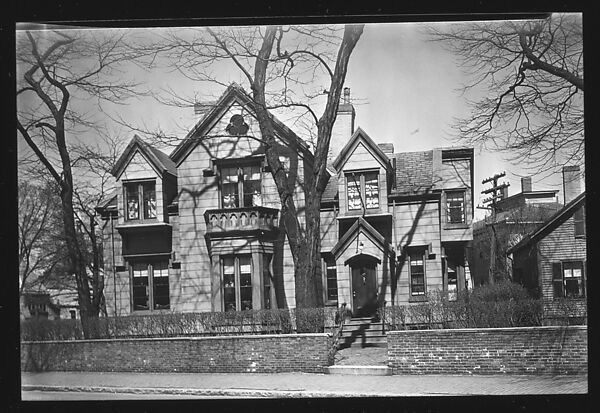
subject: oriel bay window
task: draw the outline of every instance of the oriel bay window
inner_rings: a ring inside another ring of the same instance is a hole
[[[347,185],[348,210],[358,210],[362,209],[364,203],[364,208],[371,209],[375,209],[379,208],[379,199],[378,176],[378,172],[363,172],[359,173],[350,173],[346,175]]]
[[[223,208],[232,208],[262,206],[261,191],[261,172],[260,165],[255,165],[224,167],[220,168],[221,184],[221,199]]]
[[[158,260],[149,262],[145,261],[136,261],[130,266],[132,275],[132,289],[133,311],[170,309],[168,265],[168,260]]]
[[[563,297],[574,298],[584,297],[585,284],[584,277],[584,261],[566,261],[564,262],[557,262],[553,263],[553,283],[554,297],[559,298]]]
[[[224,311],[239,311],[252,309],[252,270],[251,255],[238,255],[236,256],[224,256],[221,258],[222,262],[223,290],[223,297]]]
[[[155,182],[151,181],[144,182],[131,182],[125,184],[126,208],[126,219],[129,220],[152,219],[157,217],[156,204],[156,199]]]

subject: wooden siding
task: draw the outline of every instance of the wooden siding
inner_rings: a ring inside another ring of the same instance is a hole
[[[439,181],[436,183],[436,187],[443,189],[441,204],[442,204],[441,219],[442,226],[441,239],[443,242],[450,241],[468,241],[473,239],[473,233],[472,229],[473,217],[472,201],[473,197],[471,185],[471,161],[467,159],[458,159],[456,160],[444,160],[442,161],[438,176]],[[464,190],[465,195],[464,202],[465,224],[448,224],[446,210],[446,192],[455,189]]]
[[[208,311],[221,308],[221,303],[212,302],[213,298],[221,300],[216,296],[214,283],[220,280],[220,274],[213,274],[211,279],[211,272],[220,271],[217,255],[211,262],[205,238],[206,226],[203,214],[206,210],[220,208],[220,195],[217,177],[203,177],[202,170],[210,167],[210,159],[221,158],[236,159],[263,152],[261,139],[244,138],[243,142],[235,143],[235,139],[229,139],[222,136],[232,114],[239,113],[240,108],[234,108],[226,113],[216,124],[214,129],[209,132],[201,145],[196,146],[180,164],[178,168],[179,198],[179,229],[180,245],[179,252],[181,259],[180,292],[176,311]],[[283,279],[283,291],[287,305],[291,307],[295,307],[294,292],[294,267],[287,239],[281,247],[275,248],[275,254],[282,254],[283,258],[274,260],[273,269],[275,275]],[[298,206],[303,205],[304,160],[294,151],[281,147],[283,155],[291,159],[290,164],[297,169],[295,200]],[[271,173],[262,172],[262,206],[280,208],[279,195]],[[259,137],[256,120],[248,115],[243,115],[250,128],[248,134],[252,133]],[[299,218],[303,223],[304,213],[299,211]],[[232,253],[236,248],[227,250]]]
[[[539,278],[538,282],[543,299],[553,299],[552,270],[552,263],[563,261],[587,261],[586,238],[575,238],[573,217],[571,217],[561,225],[545,237],[539,241],[537,257]],[[584,277],[587,277],[587,273],[584,269]]]
[[[333,210],[328,210],[324,211],[322,210],[320,214],[321,251],[330,251],[334,247],[338,240],[338,223],[336,218],[337,212]]]
[[[105,273],[105,282],[104,293],[107,312],[109,316],[115,316],[115,300],[116,302],[116,315],[120,316],[129,314],[131,308],[130,301],[130,283],[128,271],[118,271],[113,275],[113,256],[110,221],[108,221],[102,232],[102,240],[104,247],[104,252],[103,257]],[[113,228],[112,232],[114,240],[114,262],[115,266],[121,266],[125,265],[122,255],[122,240],[121,236],[117,230]],[[113,226],[118,225],[115,219]]]
[[[381,263],[376,266],[376,283],[377,291],[380,292],[380,288],[384,285],[383,280],[384,273],[382,267],[385,262],[388,266],[386,275],[389,281],[389,258],[384,260],[384,253],[381,245],[370,237],[361,227],[357,234],[356,232],[347,244],[346,249],[341,252],[338,256],[336,263],[338,290],[338,302],[340,305],[345,302],[351,309],[353,304],[351,271],[350,266],[344,264],[348,259],[358,254],[357,247],[359,241],[363,243],[362,253],[373,255],[381,259]],[[386,297],[389,295],[388,281],[385,291]]]
[[[117,183],[117,187],[120,188],[117,195],[117,206],[119,213],[118,223],[121,224],[127,222],[125,218],[126,212],[124,199],[125,195],[124,181],[131,180],[155,180],[156,212],[158,222],[165,222],[166,215],[165,200],[162,180],[151,165],[139,151],[136,151],[131,160],[126,166]],[[142,209],[140,205],[140,213],[142,213]]]
[[[388,212],[388,194],[386,170],[364,145],[361,141],[348,158],[342,169],[338,174],[338,188],[340,213],[343,215],[362,215],[364,210],[348,210],[347,191],[347,182],[346,173],[356,170],[362,170],[366,169],[378,171],[379,209],[366,209],[365,214],[378,214]]]
[[[441,257],[441,246],[439,218],[439,201],[425,201],[416,203],[402,203],[395,206],[394,242],[396,246],[396,252],[408,246],[428,246],[431,242],[432,252],[436,254],[434,259],[425,259],[426,290],[430,292],[437,289],[443,290],[443,283]],[[409,303],[410,295],[408,261],[399,275],[394,303],[400,305]]]

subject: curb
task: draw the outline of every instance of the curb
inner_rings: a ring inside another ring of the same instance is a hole
[[[21,385],[21,391],[65,392],[113,393],[134,394],[165,394],[186,396],[225,397],[258,398],[329,398],[346,397],[350,398],[357,397],[396,397],[400,395],[389,393],[383,393],[379,394],[373,393],[339,392],[293,390],[227,389],[204,389],[182,388],[143,388],[121,387],[83,386],[62,386],[40,385]],[[408,396],[424,396],[420,393],[402,394],[403,397]],[[427,393],[427,395],[448,395],[445,393]]]

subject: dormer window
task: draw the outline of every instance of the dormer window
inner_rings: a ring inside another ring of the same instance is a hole
[[[148,181],[146,182],[134,182],[125,184],[126,200],[126,219],[129,220],[152,219],[157,217],[156,204],[156,200],[155,181]]]
[[[346,175],[347,181],[348,209],[351,210],[359,210],[363,208],[363,202],[364,204],[364,208],[371,209],[375,209],[379,208],[379,199],[378,176],[378,172],[363,172],[361,173],[351,173]]]
[[[221,199],[223,208],[232,208],[262,206],[261,189],[261,171],[259,165],[247,165],[249,166],[223,167],[220,169],[221,183]]]

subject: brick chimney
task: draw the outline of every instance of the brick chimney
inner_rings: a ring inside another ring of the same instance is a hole
[[[354,132],[355,111],[350,99],[350,88],[346,87],[343,90],[343,96],[339,105],[335,122],[332,129],[329,154],[329,161],[332,162],[339,154],[341,150],[349,140]]]
[[[562,171],[563,173],[563,183],[564,201],[565,205],[571,201],[581,193],[580,178],[580,170],[579,166],[565,166]]]
[[[531,192],[532,190],[532,178],[530,177],[524,177],[522,178],[521,179],[521,192]]]

